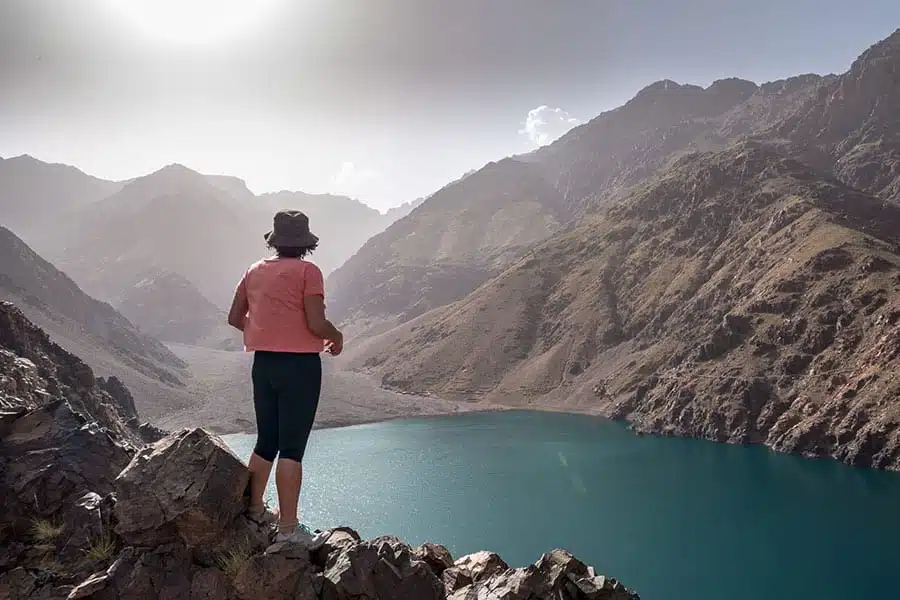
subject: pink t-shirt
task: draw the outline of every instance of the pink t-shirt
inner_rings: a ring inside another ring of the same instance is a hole
[[[322,352],[324,348],[324,340],[313,334],[307,326],[303,297],[311,295],[324,295],[324,282],[322,272],[315,264],[301,259],[272,257],[255,262],[245,273],[237,287],[237,294],[246,294],[249,308],[243,334],[245,351],[297,352],[304,353]]]

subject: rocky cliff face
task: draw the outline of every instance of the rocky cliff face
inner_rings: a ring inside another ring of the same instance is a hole
[[[662,178],[608,209],[600,218],[548,242],[467,298],[377,338],[351,356],[359,367],[375,369],[387,385],[409,391],[506,404],[583,410],[627,418],[644,430],[736,442],[765,443],[777,449],[832,456],[855,464],[900,469],[900,303],[900,208],[823,177],[765,145],[742,143],[723,152],[685,157]]]
[[[0,597],[15,600],[146,600],[156,598],[183,598],[192,600],[347,599],[473,600],[489,595],[504,600],[627,600],[639,597],[561,550],[550,551],[528,568],[512,569],[498,556],[486,551],[454,560],[446,549],[433,543],[414,548],[391,536],[364,542],[351,528],[330,529],[316,549],[271,543],[271,532],[244,518],[248,471],[220,439],[200,429],[183,430],[162,438],[149,428],[137,428],[121,386],[113,380],[98,382],[86,365],[54,344],[7,302],[0,305],[0,499],[4,504],[0,525]],[[154,442],[144,446],[141,435]]]

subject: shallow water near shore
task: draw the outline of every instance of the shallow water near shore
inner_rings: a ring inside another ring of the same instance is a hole
[[[403,420],[313,431],[306,457],[300,519],[316,529],[348,524],[367,538],[391,533],[414,545],[429,540],[444,544],[457,556],[483,549],[498,551],[513,567],[531,563],[545,551],[559,546],[637,591],[644,600],[755,600],[766,598],[825,600],[895,597],[900,586],[900,474],[853,468],[833,462],[772,453],[765,448],[732,446],[690,439],[639,437],[620,424],[582,415],[522,412],[490,412],[424,419]],[[248,459],[255,437],[238,434],[223,437],[241,458]]]

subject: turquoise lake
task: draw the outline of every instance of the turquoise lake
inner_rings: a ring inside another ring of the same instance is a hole
[[[510,412],[396,421],[313,431],[305,460],[300,519],[316,529],[349,524],[367,538],[390,533],[414,544],[432,540],[446,545],[456,557],[484,548],[499,552],[513,567],[531,563],[548,549],[562,547],[638,592],[644,600],[841,600],[871,598],[900,598],[900,475],[852,468],[831,461],[776,454],[760,447],[729,446],[696,440],[636,436],[619,424],[580,415]],[[255,438],[244,434],[224,437],[238,455],[247,460]]]

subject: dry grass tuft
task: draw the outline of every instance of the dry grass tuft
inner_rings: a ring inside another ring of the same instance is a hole
[[[31,532],[32,538],[37,542],[43,544],[54,541],[61,535],[64,530],[64,525],[55,523],[51,521],[42,519],[37,519],[32,522]]]

